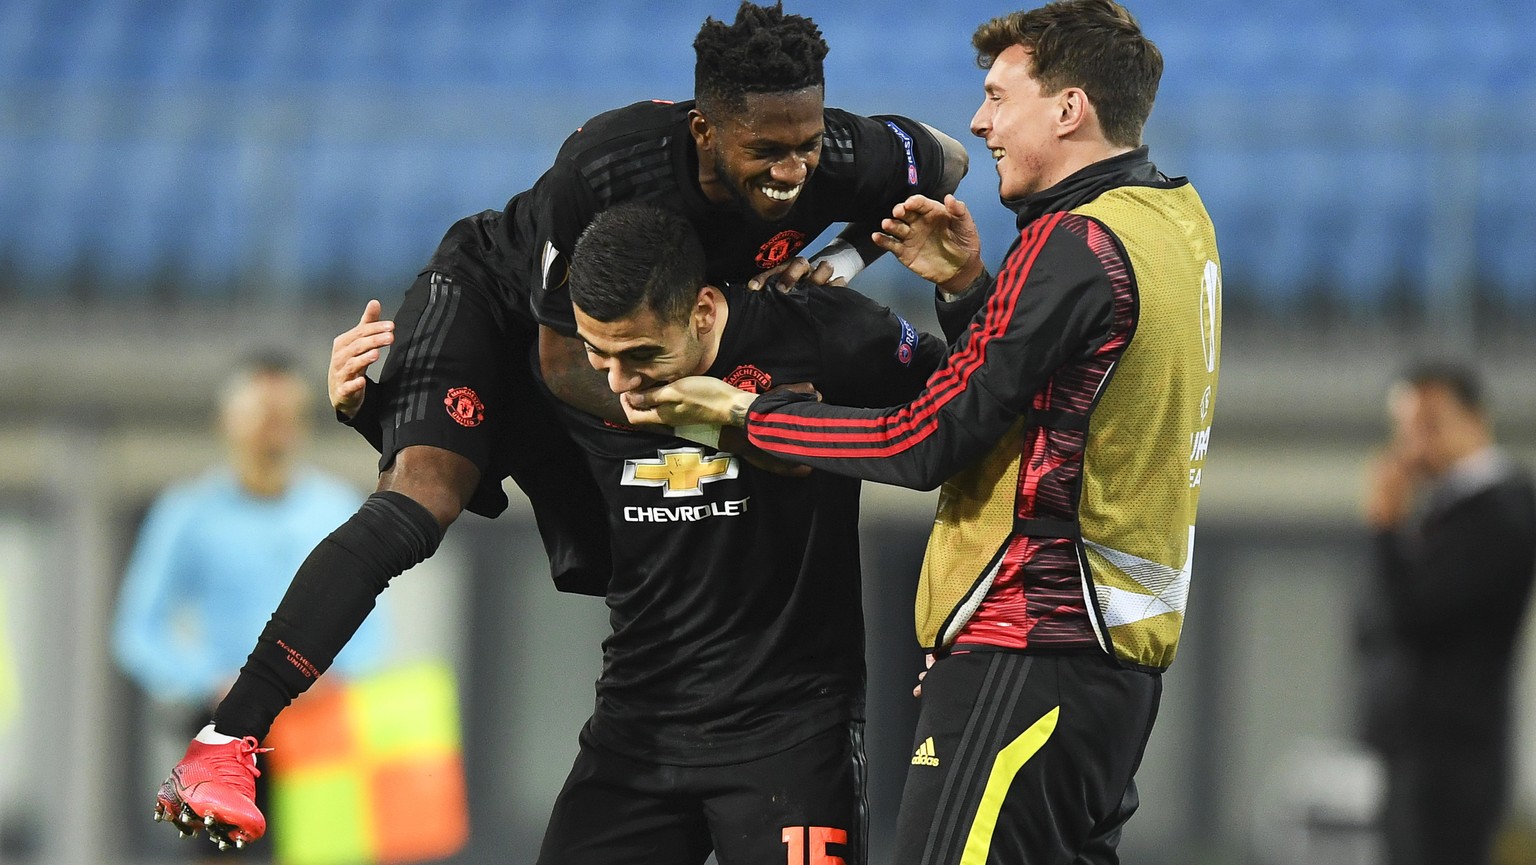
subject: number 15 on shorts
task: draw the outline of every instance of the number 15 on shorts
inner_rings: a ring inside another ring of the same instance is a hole
[[[787,847],[787,865],[845,865],[845,861],[842,857],[830,854],[827,850],[828,844],[845,845],[847,841],[847,832],[841,829],[815,826],[807,827],[790,826],[782,828],[781,839]]]

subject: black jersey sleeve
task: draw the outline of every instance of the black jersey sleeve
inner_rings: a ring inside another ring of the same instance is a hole
[[[366,382],[363,402],[354,416],[349,417],[338,410],[335,413],[337,420],[362,435],[375,450],[382,453],[383,445],[384,402],[388,399],[384,386],[365,376]]]
[[[912,183],[912,176],[908,175],[909,194],[916,193],[932,196],[944,172],[945,155],[939,142],[923,124],[913,119],[897,115],[877,115],[870,118],[886,125],[897,138],[903,148],[903,158],[907,155],[910,140],[911,162],[915,162],[916,174],[916,184]]]
[[[896,115],[867,117],[836,109],[826,109],[826,130],[820,170],[851,179],[853,188],[843,220],[848,222],[878,220],[888,216],[892,207],[912,195],[932,191],[944,174],[944,153],[935,138],[917,121]]]
[[[835,404],[865,407],[882,407],[903,403],[922,391],[925,382],[944,360],[948,350],[942,338],[922,332],[896,313],[856,291],[834,287],[807,287],[809,307],[816,325],[820,356],[817,387],[824,399]]]
[[[571,253],[578,237],[600,208],[597,197],[569,154],[579,130],[567,141],[553,165],[539,179],[531,191],[531,239],[530,305],[535,319],[541,324],[568,336],[576,336],[575,320],[566,283]]]
[[[933,488],[986,453],[1021,415],[1053,372],[1071,358],[1095,352],[1110,336],[1116,301],[1110,278],[1102,263],[1079,234],[1057,228],[1063,218],[1082,219],[1058,213],[1039,219],[1024,229],[1005,261],[981,313],[916,399],[888,409],[853,408],[828,402],[816,403],[794,394],[766,394],[753,403],[747,422],[748,441],[762,450],[835,473],[921,489]]]

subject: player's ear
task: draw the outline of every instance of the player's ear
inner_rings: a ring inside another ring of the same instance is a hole
[[[1059,137],[1070,135],[1090,122],[1093,109],[1085,91],[1080,88],[1069,87],[1062,90],[1057,96],[1058,110],[1057,132]]]
[[[713,286],[706,284],[699,289],[692,314],[694,326],[698,333],[702,335],[711,331],[715,328],[724,299],[719,290]]]
[[[707,117],[696,108],[689,111],[688,120],[689,131],[699,152],[710,152],[713,146],[714,129]]]

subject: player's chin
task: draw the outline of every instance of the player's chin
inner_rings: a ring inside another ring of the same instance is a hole
[[[788,218],[794,210],[794,201],[780,202],[769,199],[759,193],[753,207],[754,212],[760,220],[771,223],[779,222]]]

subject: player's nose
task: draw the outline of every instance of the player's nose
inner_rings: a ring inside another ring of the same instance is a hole
[[[978,108],[971,119],[970,130],[974,136],[985,138],[991,127],[990,118],[987,105],[984,101]]]
[[[607,372],[608,383],[611,391],[620,394],[637,389],[640,384],[640,377],[625,370],[621,364],[616,363],[609,366]]]
[[[774,182],[788,186],[797,186],[805,181],[812,167],[807,158],[798,154],[790,156],[775,163],[770,170],[770,175]]]

